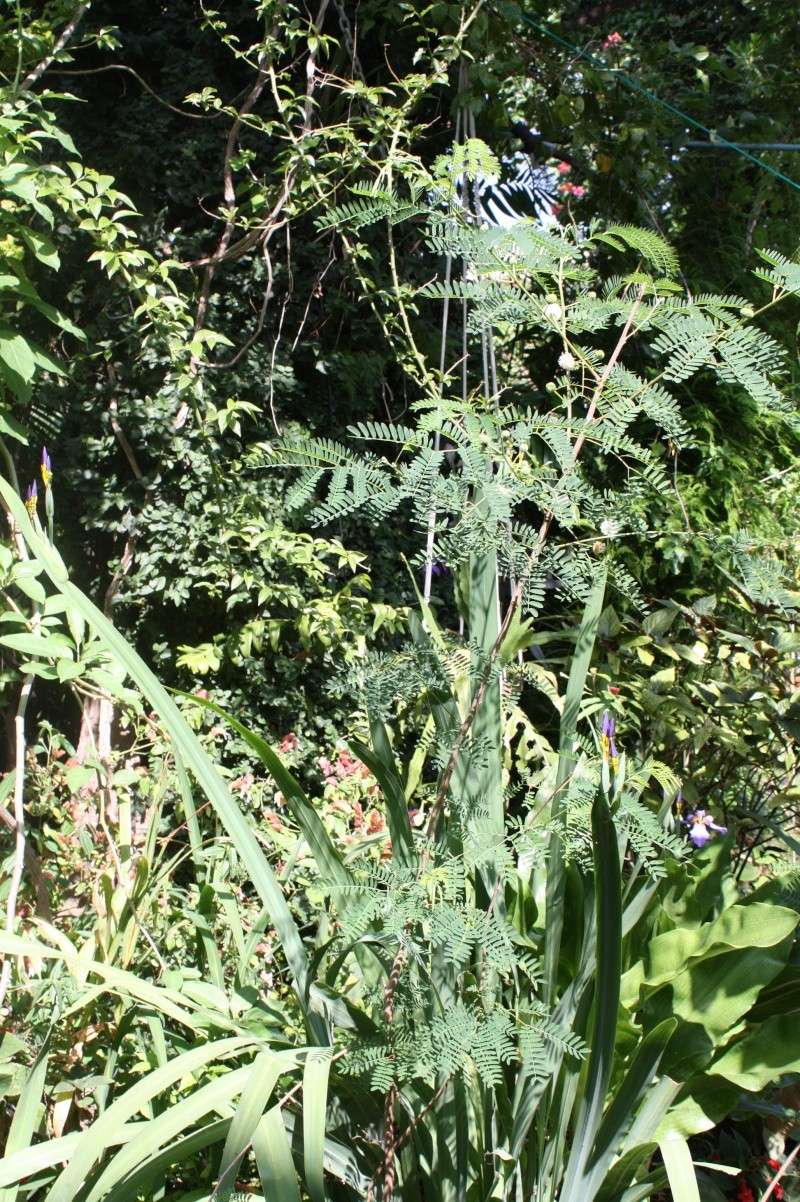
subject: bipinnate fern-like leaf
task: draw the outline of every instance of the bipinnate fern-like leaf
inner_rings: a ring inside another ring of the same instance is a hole
[[[614,225],[601,232],[593,235],[594,240],[604,242],[620,250],[631,248],[639,254],[659,272],[670,279],[674,279],[679,274],[679,262],[673,249],[664,239],[650,230],[630,225]]]

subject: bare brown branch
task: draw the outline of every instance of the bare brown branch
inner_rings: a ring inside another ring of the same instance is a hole
[[[28,91],[36,84],[47,69],[55,60],[72,38],[83,17],[91,5],[89,1],[80,5],[73,17],[63,29],[50,54],[43,59],[21,82],[21,88]]]

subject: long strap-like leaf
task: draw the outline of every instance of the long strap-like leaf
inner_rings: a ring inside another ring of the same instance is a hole
[[[672,1132],[659,1145],[668,1179],[673,1202],[701,1202],[697,1179],[689,1147],[685,1138],[677,1133]]]
[[[48,1196],[48,1202],[74,1202],[80,1188],[108,1145],[114,1142],[122,1127],[150,1101],[186,1076],[202,1069],[214,1061],[223,1061],[248,1049],[259,1041],[252,1038],[235,1037],[215,1041],[190,1050],[174,1058],[165,1066],[152,1071],[138,1081],[115,1100],[80,1137],[67,1166],[58,1177]]]
[[[29,1145],[36,1126],[45,1083],[48,1055],[46,1051],[42,1051],[37,1058],[20,1092],[4,1148],[4,1157],[8,1157]],[[17,1182],[0,1189],[0,1202],[16,1202],[19,1186]]]
[[[586,1202],[591,1202],[604,1179],[613,1160],[620,1152],[622,1142],[638,1112],[641,1103],[649,1089],[667,1045],[678,1025],[676,1019],[670,1018],[660,1023],[644,1037],[637,1049],[631,1064],[608,1109],[599,1128],[587,1174],[585,1193]]]
[[[296,1058],[290,1052],[288,1063],[286,1054],[265,1051],[259,1054],[254,1062],[243,1090],[223,1148],[215,1197],[220,1202],[227,1202],[235,1188],[237,1172],[242,1160],[250,1146],[276,1083],[281,1074],[294,1064]]]
[[[323,1171],[328,1085],[331,1063],[330,1055],[310,1052],[306,1061],[303,1080],[303,1149],[305,1185],[313,1202],[325,1202]]]
[[[216,713],[236,731],[259,758],[278,786],[294,819],[298,824],[313,854],[323,881],[328,887],[336,887],[345,891],[352,886],[352,878],[312,803],[293,774],[285,766],[278,755],[264,739],[212,701],[183,693],[194,702]]]
[[[607,578],[607,564],[602,564],[586,603],[571,664],[559,734],[559,755],[552,810],[553,816],[557,817],[563,805],[563,796],[567,782],[575,766],[574,746],[580,707],[596,638],[599,621],[602,610]],[[548,861],[544,966],[544,997],[550,1003],[554,1002],[564,920],[564,890],[565,884],[562,847],[558,835],[554,833],[551,842]]]
[[[311,984],[306,952],[286,899],[252,830],[230,794],[227,785],[164,687],[140,657],[102,612],[71,582],[60,556],[35,530],[20,499],[6,481],[0,478],[0,493],[31,550],[56,588],[84,618],[113,657],[125,669],[158,714],[183,760],[216,810],[269,913],[294,979],[295,986],[313,1041],[321,1045],[330,1042],[327,1026],[321,1017],[309,1011],[307,1001]]]
[[[620,857],[617,837],[605,792],[599,790],[593,806],[592,821],[597,939],[597,968],[591,1048],[582,1103],[579,1112],[560,1202],[591,1202],[586,1190],[586,1172],[599,1127],[613,1063],[620,995],[622,928],[622,903]]]
[[[367,767],[379,783],[386,805],[386,812],[393,854],[405,866],[412,867],[416,862],[413,837],[402,779],[397,769],[386,729],[382,722],[373,719],[370,724],[373,749],[354,739],[349,740],[352,750]]]
[[[301,1202],[300,1186],[294,1166],[291,1145],[284,1124],[282,1111],[279,1106],[274,1106],[262,1118],[254,1136],[253,1145],[260,1179],[265,1197],[272,1202]]]

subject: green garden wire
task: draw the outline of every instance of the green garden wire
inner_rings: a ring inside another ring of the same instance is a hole
[[[603,60],[576,45],[530,17],[516,4],[502,4],[503,14],[514,17],[596,68],[612,75],[631,90],[664,109],[694,128],[704,132],[714,144],[728,148],[796,190],[800,192],[800,182],[787,175],[758,156],[751,153],[743,147],[720,136],[696,119],[662,98],[625,72],[610,66]],[[502,11],[498,5],[497,12]]]

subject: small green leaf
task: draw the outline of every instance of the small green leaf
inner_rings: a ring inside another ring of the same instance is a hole
[[[8,413],[0,412],[0,434],[8,436],[27,446],[28,440],[24,426],[12,416]]]
[[[24,633],[0,636],[0,644],[28,655],[36,655],[45,658],[72,658],[73,653],[71,647],[64,636],[52,635],[46,636]]]
[[[86,669],[86,665],[81,661],[73,663],[66,659],[59,659],[56,664],[56,672],[59,680],[65,683],[82,676]]]
[[[35,358],[33,350],[25,338],[7,327],[0,327],[0,359],[17,375],[26,383],[30,382],[35,372]]]
[[[20,234],[38,260],[47,266],[57,270],[60,265],[60,259],[57,250],[50,239],[38,232],[31,229],[20,228]]]

